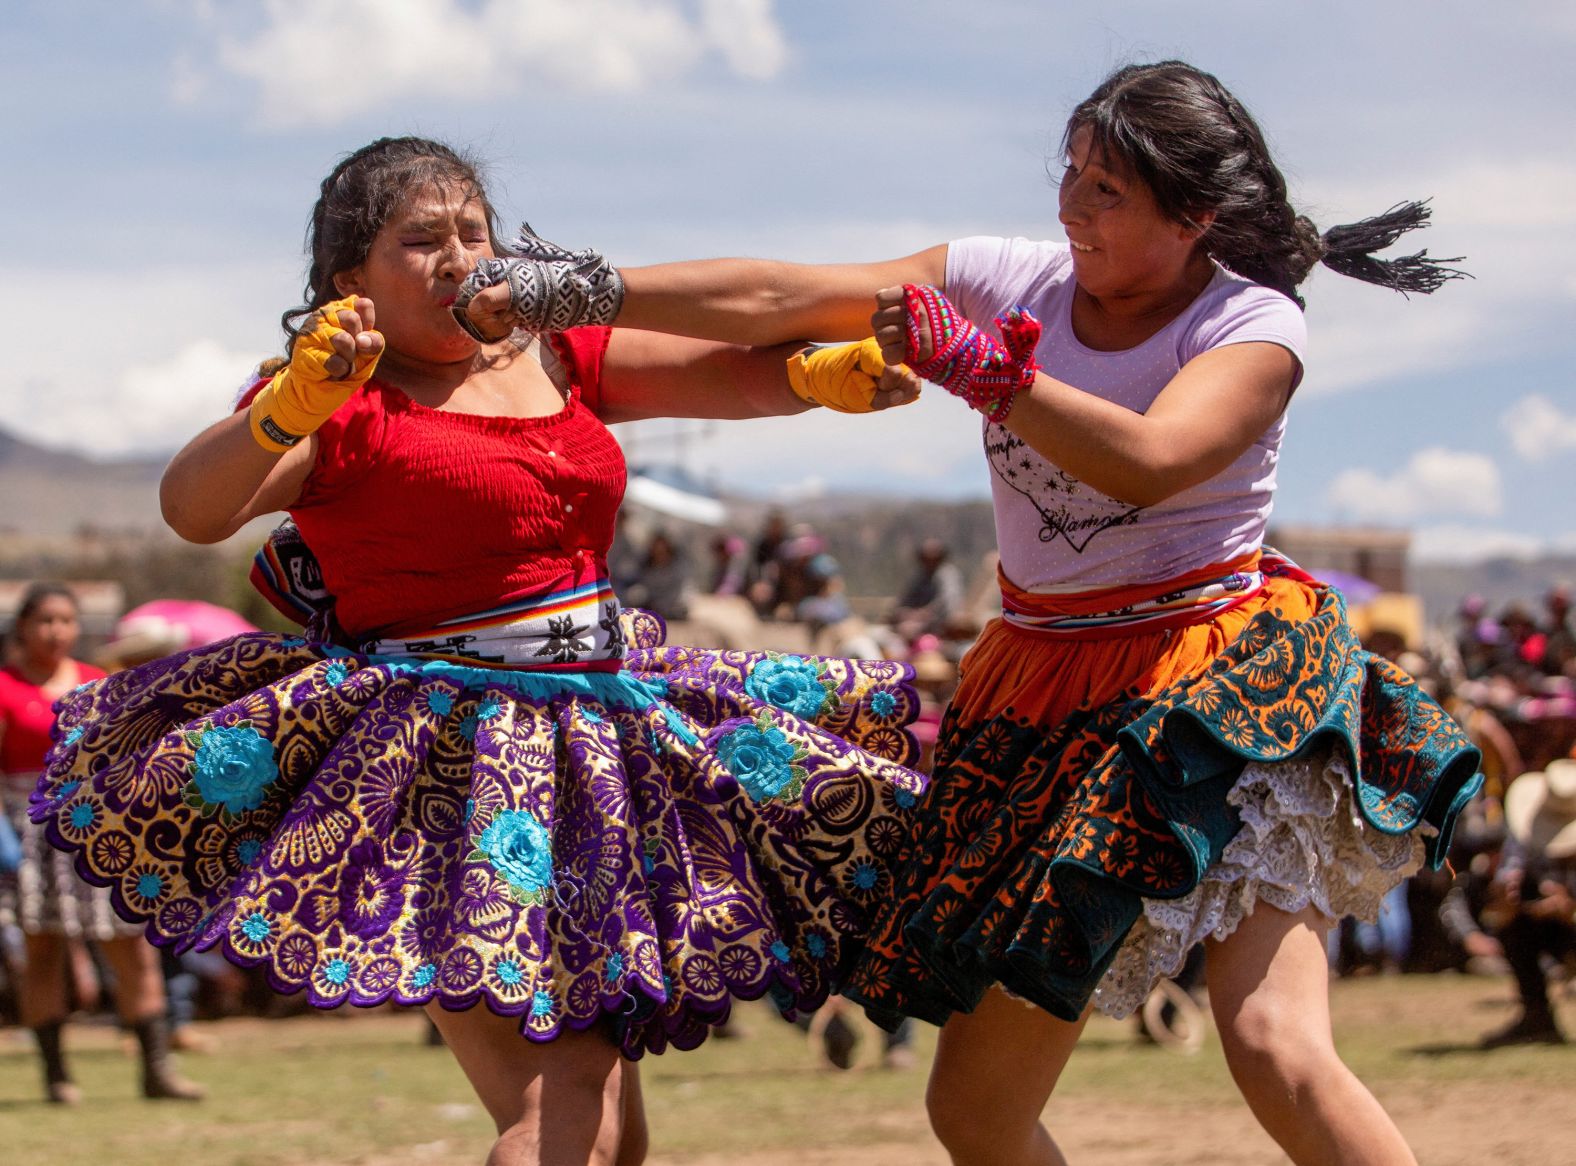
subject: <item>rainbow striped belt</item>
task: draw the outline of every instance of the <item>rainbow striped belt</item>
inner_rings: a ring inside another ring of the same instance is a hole
[[[1312,582],[1312,578],[1281,554],[1266,549],[1229,564],[1215,564],[1169,581],[1065,593],[1029,592],[1000,575],[1004,622],[1024,630],[1076,638],[1100,638],[1136,634],[1199,623],[1218,616],[1259,593],[1269,576],[1290,576]]]
[[[429,629],[394,637],[362,641],[360,651],[372,655],[415,656],[488,666],[573,671],[616,671],[626,655],[627,643],[620,619],[621,608],[608,579],[596,579],[548,594],[520,599],[483,613],[452,618]]]

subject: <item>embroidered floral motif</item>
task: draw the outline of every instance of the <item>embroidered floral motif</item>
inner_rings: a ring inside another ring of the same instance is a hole
[[[428,962],[418,966],[412,971],[410,979],[413,989],[420,991],[430,987],[437,978],[438,969],[434,963]]]
[[[240,924],[240,930],[247,940],[256,945],[263,945],[270,937],[273,930],[273,924],[262,911],[255,911],[243,918]]]
[[[249,721],[241,721],[230,727],[207,725],[199,731],[186,733],[186,742],[197,751],[186,769],[192,779],[185,789],[185,801],[205,813],[218,813],[227,824],[243,813],[261,806],[267,788],[278,779],[278,771],[272,743],[261,736]]]
[[[897,698],[888,690],[878,690],[870,695],[869,701],[872,712],[880,718],[886,718],[892,715],[898,708]]]
[[[808,750],[791,742],[763,710],[756,721],[743,724],[721,739],[717,747],[717,757],[753,801],[792,800],[802,792],[806,776],[806,769],[798,763],[806,757]]]
[[[381,844],[369,839],[352,848],[346,856],[344,876],[340,884],[340,915],[348,931],[361,938],[373,938],[383,933],[404,908],[405,898],[403,872],[383,861]]]
[[[485,859],[509,887],[513,898],[521,904],[532,905],[544,903],[553,878],[551,840],[545,828],[530,812],[522,810],[504,810],[497,815],[478,838],[476,849],[469,856],[470,860]]]
[[[190,652],[162,672],[144,669],[83,689],[58,729],[87,728],[73,747],[58,749],[35,810],[96,878],[113,885],[119,909],[148,916],[163,941],[210,945],[322,1006],[436,999],[517,1013],[536,1040],[613,1018],[628,1054],[698,1043],[728,997],[776,992],[790,1008],[814,1009],[867,915],[842,876],[828,880],[792,856],[834,846],[845,865],[874,854],[891,880],[870,828],[886,837],[902,824],[890,791],[921,780],[899,767],[918,753],[905,729],[917,702],[901,674],[881,664],[661,647],[658,623],[633,619],[623,627],[647,627],[624,675],[509,678],[387,663],[309,643],[284,652],[266,632]],[[744,690],[760,664],[757,687],[779,672],[778,698],[835,723],[813,733],[800,715]],[[737,790],[717,746],[741,729],[726,752],[745,780]],[[670,890],[689,877],[702,894],[673,901]],[[567,930],[538,908],[562,901]]]
[[[590,625],[576,625],[572,615],[549,617],[546,643],[533,654],[538,657],[547,657],[554,663],[571,663],[579,660],[580,654],[591,650],[594,646],[592,641],[586,637]]]
[[[811,721],[837,704],[837,683],[823,678],[824,668],[816,662],[799,656],[776,656],[760,661],[750,672],[745,681],[745,691],[756,700],[769,704]]]

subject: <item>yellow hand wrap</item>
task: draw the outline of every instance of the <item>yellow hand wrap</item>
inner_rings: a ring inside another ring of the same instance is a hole
[[[266,451],[284,453],[322,425],[371,376],[382,353],[356,354],[349,374],[336,379],[327,372],[326,363],[335,354],[330,337],[342,331],[337,322],[340,310],[354,310],[354,295],[322,306],[313,318],[311,327],[299,333],[292,347],[290,364],[256,395],[249,409],[251,435]]]
[[[846,413],[873,412],[873,398],[884,367],[880,346],[872,337],[858,342],[811,349],[790,357],[786,363],[790,386],[796,395],[810,403]]]

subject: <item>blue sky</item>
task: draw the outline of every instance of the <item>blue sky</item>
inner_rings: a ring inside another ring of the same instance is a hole
[[[1323,272],[1310,282],[1308,375],[1292,407],[1276,515],[1287,522],[1373,522],[1410,528],[1425,559],[1576,549],[1576,327],[1575,8],[1565,2],[1271,5],[1249,1],[1072,5],[1033,0],[366,0],[262,2],[9,0],[0,15],[7,246],[0,248],[0,311],[9,359],[0,377],[0,425],[35,440],[107,454],[171,450],[224,407],[247,368],[279,347],[278,314],[300,296],[304,222],[320,180],[338,156],[379,135],[418,132],[471,147],[489,161],[499,209],[568,245],[594,244],[623,264],[737,253],[814,261],[881,259],[975,232],[1061,238],[1045,167],[1068,109],[1119,63],[1178,55],[1218,74],[1261,119],[1298,202],[1322,227],[1362,217],[1407,197],[1434,196],[1435,227],[1415,238],[1437,255],[1463,255],[1477,279],[1413,301]],[[988,491],[976,425],[939,391],[903,413],[874,418],[808,417],[707,427],[684,440],[701,475],[732,487],[779,495],[852,489],[957,497]],[[662,456],[675,434],[659,423],[623,433],[641,457]]]

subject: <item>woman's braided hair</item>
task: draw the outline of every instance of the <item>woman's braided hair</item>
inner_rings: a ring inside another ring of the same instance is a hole
[[[1108,157],[1125,161],[1152,192],[1162,213],[1183,224],[1210,210],[1216,215],[1201,239],[1208,254],[1236,274],[1281,292],[1302,305],[1296,289],[1319,262],[1342,274],[1402,291],[1427,293],[1465,273],[1445,265],[1460,259],[1430,260],[1425,252],[1386,261],[1371,254],[1392,245],[1404,232],[1427,224],[1430,212],[1426,202],[1403,203],[1378,216],[1322,233],[1288,203],[1286,181],[1271,157],[1260,127],[1241,103],[1213,75],[1175,60],[1119,68],[1073,111],[1063,135],[1064,152],[1077,132],[1088,129],[1092,146]]]

